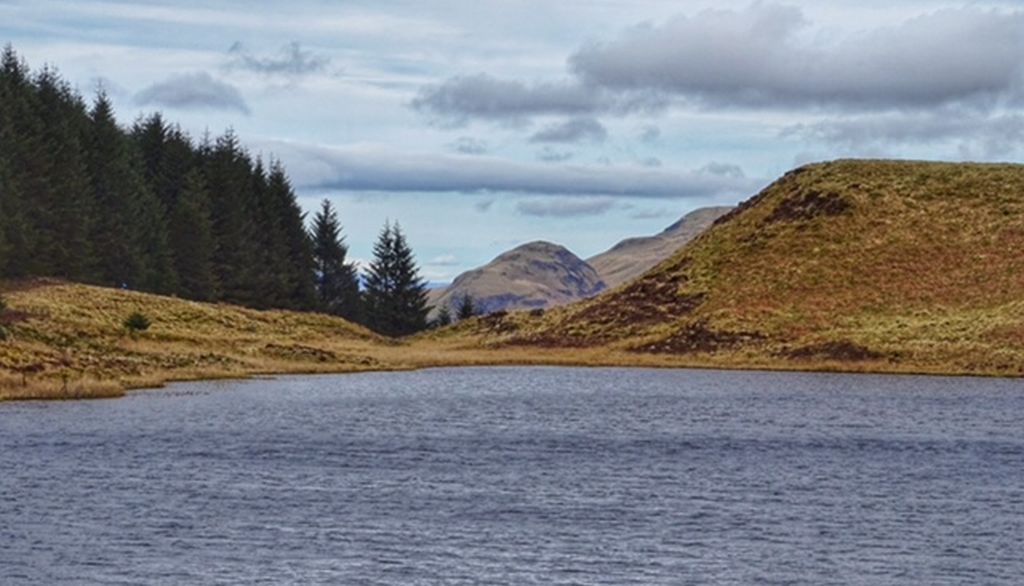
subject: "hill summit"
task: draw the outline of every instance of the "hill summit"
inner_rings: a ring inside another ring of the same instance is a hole
[[[536,241],[519,246],[500,255],[486,265],[462,274],[433,301],[435,307],[456,304],[463,294],[472,295],[479,311],[486,312],[543,308],[566,303],[595,295],[605,288],[605,284],[593,268],[566,248],[550,242]]]

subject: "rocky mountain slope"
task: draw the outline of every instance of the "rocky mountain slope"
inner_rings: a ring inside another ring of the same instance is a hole
[[[605,252],[592,257],[586,260],[597,272],[609,288],[614,288],[639,276],[673,254],[679,249],[706,229],[718,218],[730,211],[733,207],[723,206],[702,208],[692,211],[657,235],[623,240]]]
[[[845,160],[806,166],[789,173],[727,215],[669,259],[622,288],[536,318],[514,314],[484,318],[455,329],[476,344],[595,348],[681,357],[694,364],[753,367],[1024,374],[1024,173],[1024,166]]]
[[[589,265],[564,247],[552,243],[539,241],[525,244],[502,254],[486,265],[462,274],[448,288],[433,291],[431,302],[435,307],[456,306],[463,295],[471,294],[478,309],[487,312],[545,308],[567,303],[595,295],[606,288],[595,270]]]

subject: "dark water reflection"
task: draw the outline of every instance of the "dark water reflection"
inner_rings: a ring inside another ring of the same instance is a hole
[[[0,405],[0,584],[473,584],[1022,584],[1024,569],[1024,381],[982,379],[569,368],[480,368],[178,385],[113,401]]]

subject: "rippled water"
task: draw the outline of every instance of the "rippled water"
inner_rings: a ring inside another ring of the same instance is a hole
[[[916,584],[1021,584],[1024,568],[1024,382],[1007,380],[666,370],[538,368],[479,368],[177,385],[112,401],[0,405],[0,583],[5,585],[104,584]]]

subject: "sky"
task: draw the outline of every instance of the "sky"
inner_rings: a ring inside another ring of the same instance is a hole
[[[1024,6],[1019,1],[867,0],[766,1],[554,0],[344,0],[238,1],[0,0],[0,43],[11,43],[33,68],[51,65],[89,98],[101,87],[110,95],[124,124],[157,110],[196,137],[233,128],[252,152],[285,163],[304,209],[314,211],[325,197],[337,207],[352,258],[365,260],[384,221],[399,221],[427,279],[442,283],[518,244],[540,239],[561,243],[586,259],[623,238],[656,233],[693,208],[742,202],[790,168],[809,162],[846,157],[883,157],[944,160],[1020,161],[1024,151]]]

